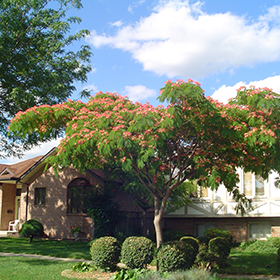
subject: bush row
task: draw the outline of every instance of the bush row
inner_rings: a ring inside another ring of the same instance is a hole
[[[178,241],[170,241],[163,244],[160,247],[157,251],[157,265],[160,272],[169,272],[177,270],[182,270],[191,268],[194,264],[208,268],[223,267],[230,252],[230,245],[227,238],[221,237],[217,237],[210,240],[207,238],[202,238],[198,240],[192,237],[183,237]],[[90,250],[94,267],[112,271],[116,269],[117,264],[120,260],[130,269],[141,269],[146,268],[148,264],[150,264],[154,256],[154,245],[152,241],[145,237],[138,237],[134,236],[126,238],[122,245],[119,244],[116,238],[107,236],[99,238],[93,241]]]
[[[108,236],[93,240],[90,251],[93,263],[94,266],[101,269],[113,271],[115,270],[121,256],[122,262],[130,269],[141,268],[139,269],[145,268],[152,261],[154,253],[154,245],[152,241],[145,237],[138,237],[134,236],[126,238],[122,245],[120,245],[116,238]]]

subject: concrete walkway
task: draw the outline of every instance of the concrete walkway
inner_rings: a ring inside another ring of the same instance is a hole
[[[18,257],[25,257],[41,259],[46,260],[60,261],[75,262],[92,262],[89,260],[80,259],[62,258],[47,256],[31,254],[22,254],[8,253],[0,252],[0,256],[4,256],[11,257],[13,256]],[[271,280],[280,280],[280,276],[275,276],[255,275],[227,275],[217,274],[217,276],[222,278],[237,279],[255,279],[255,280],[259,279],[266,280],[264,279]]]

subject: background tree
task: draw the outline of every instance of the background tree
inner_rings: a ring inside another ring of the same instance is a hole
[[[20,149],[11,141],[6,138],[9,121],[18,111],[25,110],[36,105],[47,104],[55,104],[65,101],[72,94],[75,89],[74,82],[85,82],[87,79],[87,74],[91,69],[89,62],[91,54],[88,45],[81,46],[79,50],[75,52],[69,49],[71,44],[90,33],[86,30],[82,30],[74,34],[69,34],[70,30],[71,24],[80,22],[80,18],[76,17],[72,17],[65,19],[67,10],[71,8],[81,9],[81,0],[1,0],[0,3],[0,143],[1,147],[0,154],[0,158],[16,153],[20,153]],[[89,93],[85,91],[81,95],[86,95]]]
[[[61,127],[65,126],[65,136],[58,147],[56,156],[47,159],[57,170],[71,165],[82,171],[87,168],[102,168],[107,162],[118,162],[124,172],[132,170],[153,198],[154,206],[154,224],[156,233],[157,247],[163,242],[161,223],[164,212],[169,199],[174,190],[187,180],[198,180],[198,184],[216,189],[223,183],[226,188],[239,203],[238,205],[244,212],[244,207],[248,202],[243,194],[239,194],[237,167],[257,173],[266,179],[271,170],[279,171],[279,140],[280,135],[279,122],[279,95],[268,89],[240,88],[235,99],[225,105],[205,96],[199,84],[190,80],[186,82],[178,80],[175,84],[168,80],[159,97],[160,102],[170,102],[167,108],[160,106],[156,108],[149,104],[134,103],[116,94],[99,92],[86,103],[69,101],[59,105],[35,107],[23,112],[19,112],[12,121],[10,129],[26,143],[35,143],[33,135],[37,135],[41,141],[48,140],[56,136]]]

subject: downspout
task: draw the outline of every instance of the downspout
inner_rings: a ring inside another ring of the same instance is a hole
[[[29,190],[29,184],[25,184],[27,185],[26,198],[26,210],[25,219],[25,223],[27,221],[28,211],[28,204]]]

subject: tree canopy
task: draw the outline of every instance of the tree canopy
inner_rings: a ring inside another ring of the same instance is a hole
[[[4,157],[20,150],[15,149],[16,146],[6,138],[9,121],[18,111],[25,110],[36,105],[47,104],[56,104],[67,100],[71,95],[75,89],[74,82],[85,82],[87,79],[87,74],[91,69],[89,61],[91,55],[90,50],[88,45],[81,46],[77,52],[70,50],[70,45],[76,41],[78,41],[90,32],[86,30],[82,30],[74,34],[70,34],[71,24],[80,23],[80,18],[76,17],[65,18],[67,11],[71,8],[81,9],[81,0],[0,0],[0,7],[0,126],[0,142],[1,146],[0,157]],[[84,91],[82,95],[88,95],[88,92]]]
[[[58,169],[71,165],[82,171],[88,168],[101,168],[104,164],[112,162],[117,163],[121,166],[123,171],[133,171],[152,196],[154,201],[154,222],[158,247],[163,242],[162,237],[161,222],[167,202],[172,192],[187,180],[197,180],[198,184],[216,189],[223,184],[243,208],[247,202],[246,198],[238,191],[238,181],[237,168],[243,168],[247,171],[252,171],[266,179],[271,170],[279,171],[280,164],[279,153],[280,124],[279,119],[279,95],[266,88],[258,89],[252,87],[248,89],[242,87],[237,92],[237,97],[226,104],[221,103],[205,96],[200,84],[191,80],[173,82],[168,80],[165,86],[160,92],[159,100],[170,104],[166,107],[161,106],[155,107],[149,104],[134,103],[126,98],[114,93],[104,93],[100,92],[90,98],[87,103],[70,100],[64,103],[51,106],[34,107],[24,112],[17,113],[10,126],[10,130],[18,136],[22,138],[24,142],[36,144],[37,139],[45,141],[55,137],[61,128],[65,128],[65,136],[57,148],[57,154],[49,158],[48,162]],[[34,138],[34,134],[40,138]]]

